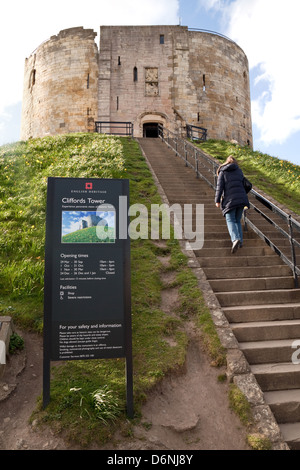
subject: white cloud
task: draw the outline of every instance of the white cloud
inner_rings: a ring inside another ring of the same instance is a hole
[[[299,0],[271,0],[202,0],[198,0],[205,6],[221,13],[225,34],[238,43],[246,53],[251,71],[255,78],[253,88],[252,115],[253,123],[260,130],[260,139],[264,144],[277,143],[282,144],[293,134],[300,130],[300,100],[299,83],[300,63],[298,59],[300,5]]]
[[[94,29],[98,34],[97,41],[99,41],[99,31],[100,25],[144,25],[167,24],[178,24],[179,18],[179,0],[90,0],[83,4],[81,0],[53,0],[46,6],[39,0],[10,0],[1,6],[2,19],[0,31],[1,55],[0,94],[0,144],[5,142],[5,136],[1,130],[8,120],[7,108],[21,101],[23,92],[23,78],[25,58],[29,56],[40,44],[63,29],[80,26]]]

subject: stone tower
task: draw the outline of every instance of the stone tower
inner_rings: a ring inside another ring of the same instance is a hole
[[[75,28],[62,31],[42,44],[25,62],[25,71],[21,138],[25,140],[32,137],[71,132],[94,132],[94,121],[116,122],[125,121],[134,123],[134,137],[141,137],[160,123],[173,131],[184,133],[187,123],[207,128],[208,138],[231,140],[252,146],[252,126],[248,60],[245,54],[237,44],[218,34],[189,29],[184,26],[101,26],[99,48],[95,45],[95,31]]]

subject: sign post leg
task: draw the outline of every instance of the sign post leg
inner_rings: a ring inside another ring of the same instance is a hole
[[[133,372],[132,361],[132,357],[127,357],[126,360],[126,391],[127,411],[127,415],[129,418],[133,418],[134,416],[133,394]]]
[[[50,361],[45,358],[44,357],[43,372],[43,408],[45,409],[48,405],[50,401]]]

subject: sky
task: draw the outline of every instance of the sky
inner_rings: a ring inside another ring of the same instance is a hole
[[[10,0],[2,5],[2,22],[0,30],[1,71],[0,78],[0,145],[20,140],[20,129],[24,66],[25,60],[40,44],[63,29],[79,26],[93,29],[99,34],[99,25],[179,25],[218,32],[225,35],[234,41],[243,49],[249,60],[251,101],[254,149],[291,162],[300,165],[300,88],[299,83],[300,61],[298,61],[300,0],[218,0],[90,0],[84,10],[82,0],[52,0],[45,9],[45,4],[39,0]]]

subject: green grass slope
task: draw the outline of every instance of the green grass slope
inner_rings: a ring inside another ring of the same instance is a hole
[[[61,238],[63,243],[112,243],[115,241],[114,232],[114,228],[109,227],[103,231],[103,235],[101,239],[98,236],[96,227],[90,227],[88,228],[82,229],[65,235]],[[103,236],[105,232],[106,237]]]

